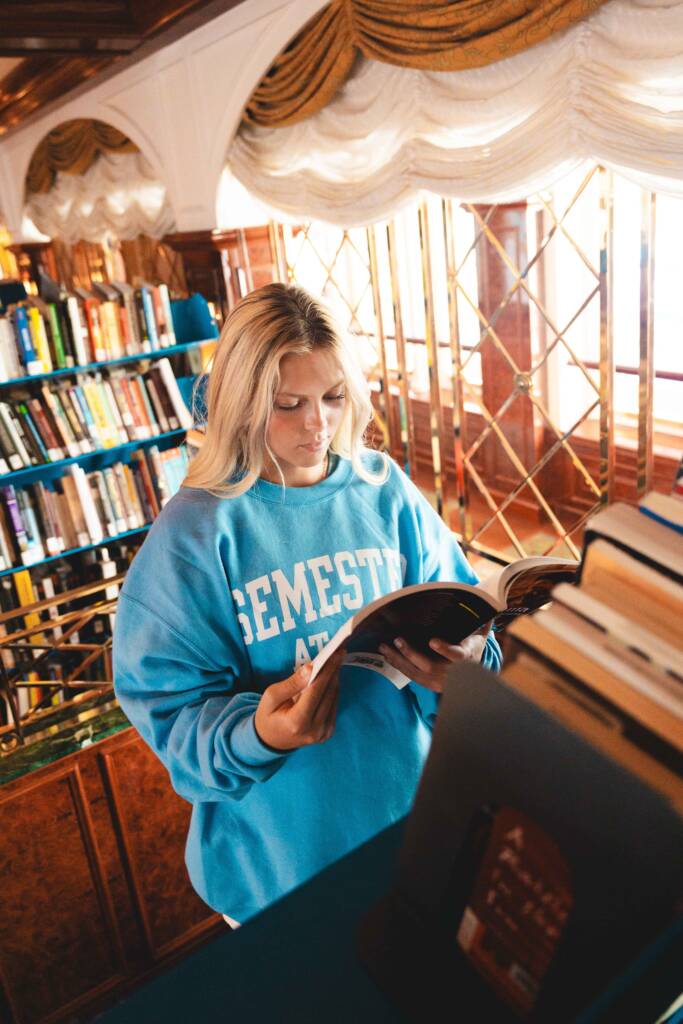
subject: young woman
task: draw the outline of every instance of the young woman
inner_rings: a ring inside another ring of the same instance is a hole
[[[497,669],[501,658],[494,636],[474,635],[457,647],[433,638],[434,658],[419,654],[399,638],[384,656],[412,680],[401,690],[367,668],[340,665],[343,653],[332,659],[309,686],[310,660],[353,612],[376,597],[404,585],[438,579],[478,582],[453,536],[405,474],[389,457],[363,449],[363,435],[371,414],[368,387],[324,309],[299,287],[272,284],[252,292],[233,309],[223,329],[208,382],[206,435],[183,486],[159,516],[127,574],[117,612],[114,659],[116,693],[127,716],[168,769],[174,789],[194,806],[185,857],[193,886],[210,906],[240,923],[409,811],[429,746],[431,730],[449,664],[469,657]]]

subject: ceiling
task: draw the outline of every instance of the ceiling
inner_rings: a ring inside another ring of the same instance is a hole
[[[136,61],[238,4],[241,0],[0,0],[0,135],[24,123],[56,101],[62,102],[67,94],[98,76],[116,71]]]

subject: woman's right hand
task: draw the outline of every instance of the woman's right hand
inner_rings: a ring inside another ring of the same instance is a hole
[[[255,713],[255,726],[257,734],[264,744],[278,751],[286,752],[305,746],[324,742],[333,734],[336,720],[339,689],[339,673],[346,651],[342,648],[332,655],[317,675],[313,683],[309,685],[312,662],[305,663],[292,675],[283,681],[272,684],[263,692]]]

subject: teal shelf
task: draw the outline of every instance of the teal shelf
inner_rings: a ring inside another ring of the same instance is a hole
[[[0,571],[0,577],[7,576],[23,570],[33,570],[40,566],[50,563],[115,542],[140,533],[146,532],[150,529],[152,524],[146,524],[143,526],[111,536],[105,537],[99,542],[64,551],[56,555],[51,556],[30,565],[23,565],[16,566]]]
[[[141,353],[112,360],[96,362],[53,371],[48,373],[33,374],[0,382],[0,389],[5,389],[39,380],[50,380],[65,376],[78,374],[124,364],[158,359],[167,356],[176,355],[211,341],[216,341],[216,337],[200,339],[146,353]]]
[[[25,467],[0,476],[0,486],[26,486],[38,480],[52,479],[61,475],[61,470],[72,464],[78,464],[87,470],[101,468],[121,459],[134,450],[157,444],[166,447],[166,440],[183,437],[186,431],[181,428],[176,430],[164,432],[147,439],[137,439],[124,444],[107,448],[102,448],[70,458]]]

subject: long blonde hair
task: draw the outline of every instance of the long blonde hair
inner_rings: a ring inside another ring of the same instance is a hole
[[[207,421],[203,443],[191,461],[185,485],[204,489],[220,497],[235,497],[251,488],[262,472],[266,453],[277,467],[277,461],[268,448],[266,437],[274,399],[280,381],[279,368],[285,355],[309,353],[315,349],[322,349],[335,356],[344,375],[346,399],[344,415],[330,445],[332,451],[351,460],[355,472],[370,483],[381,483],[386,477],[387,463],[378,475],[369,472],[361,461],[364,433],[372,415],[368,384],[351,353],[345,345],[329,311],[299,286],[273,283],[255,290],[238,302],[225,321],[210,370],[199,383],[208,381],[206,396]]]

